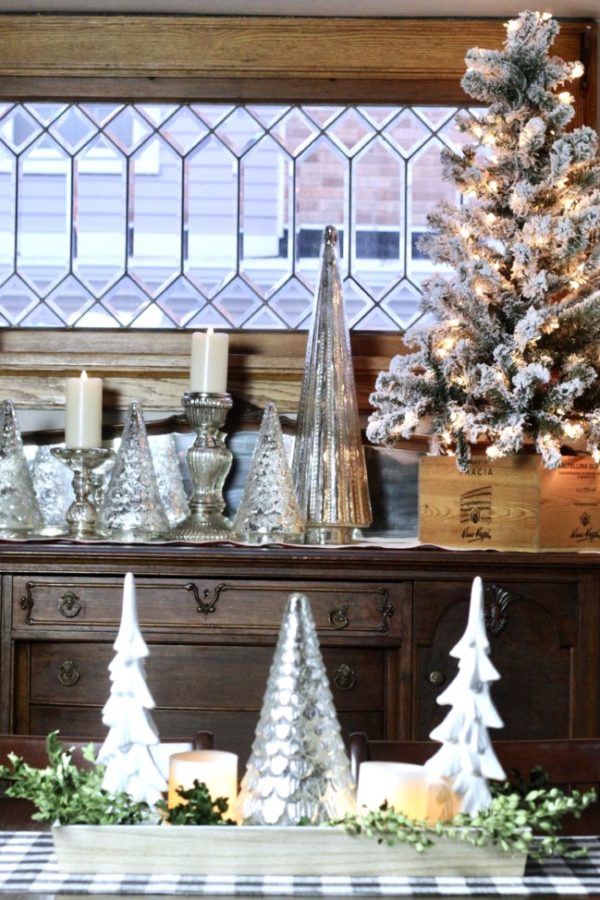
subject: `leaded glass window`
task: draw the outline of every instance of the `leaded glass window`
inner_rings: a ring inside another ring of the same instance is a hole
[[[438,199],[456,200],[453,186],[441,180],[441,146],[459,147],[461,139],[454,123],[455,108],[378,106],[64,103],[4,103],[0,103],[0,325],[7,327],[101,327],[259,329],[306,329],[318,270],[321,230],[328,223],[339,229],[347,314],[352,329],[402,331],[417,321],[420,286],[433,267],[417,246],[429,211]]]

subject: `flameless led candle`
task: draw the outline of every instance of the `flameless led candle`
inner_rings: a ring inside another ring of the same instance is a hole
[[[427,806],[426,820],[430,824],[440,821],[450,821],[460,810],[460,798],[453,791],[447,779],[430,776],[429,780]]]
[[[98,378],[89,378],[84,370],[79,378],[67,378],[66,385],[65,437],[67,448],[84,449],[97,448],[101,447],[102,418],[102,380]]]
[[[193,785],[194,780],[205,783],[213,800],[224,796],[228,801],[228,817],[231,817],[235,800],[237,796],[237,781],[238,759],[236,754],[223,751],[207,750],[196,750],[187,752],[174,754],[170,757],[169,771],[168,802],[169,809],[186,802],[175,793],[178,788],[190,789]]]
[[[200,332],[193,333],[192,338],[190,384],[190,392],[217,393],[225,393],[227,386],[228,355],[229,337],[227,333],[216,333],[209,327],[206,333]]]
[[[427,770],[422,766],[402,763],[384,762],[365,762],[360,765],[357,790],[357,810],[363,806],[375,811],[386,801],[390,807],[410,818],[422,820],[427,817],[429,780]]]

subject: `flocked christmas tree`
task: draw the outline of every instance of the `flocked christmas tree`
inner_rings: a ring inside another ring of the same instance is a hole
[[[460,469],[468,469],[472,443],[485,442],[491,458],[517,453],[531,443],[549,469],[561,464],[561,446],[577,440],[600,461],[600,366],[596,347],[600,332],[600,164],[597,135],[589,126],[565,131],[574,114],[572,95],[561,86],[584,73],[582,65],[549,55],[559,25],[548,13],[524,12],[508,23],[504,50],[470,49],[462,88],[487,109],[479,114],[463,111],[456,122],[468,140],[461,152],[443,150],[444,176],[454,182],[461,196],[461,204],[441,203],[429,216],[430,231],[421,244],[434,261],[454,270],[449,278],[437,273],[425,282],[422,309],[434,317],[436,324],[415,335],[416,352],[393,358],[389,371],[380,373],[371,401],[375,407],[366,434],[375,443],[392,443],[397,436],[410,437],[424,417],[431,417],[433,433],[442,451],[453,449]]]
[[[494,707],[490,694],[490,683],[500,677],[488,656],[490,648],[486,633],[483,610],[483,585],[480,577],[473,580],[467,628],[463,636],[449,654],[459,659],[458,674],[436,701],[442,705],[448,704],[452,707],[442,722],[430,734],[431,739],[442,742],[442,747],[424,764],[432,773],[449,779],[454,792],[460,800],[460,812],[474,814],[490,805],[491,799],[487,779],[502,779],[506,777],[492,747],[487,727],[502,727],[503,723]]]
[[[98,762],[106,767],[102,787],[112,793],[127,792],[137,801],[145,801],[151,806],[160,798],[167,785],[155,762],[150,748],[159,744],[158,732],[149,712],[155,705],[145,680],[144,660],[149,651],[139,628],[134,575],[127,572],[124,583],[122,616],[118,634],[113,646],[117,652],[109,666],[111,685],[110,697],[104,707],[102,720],[110,729],[98,755]]]

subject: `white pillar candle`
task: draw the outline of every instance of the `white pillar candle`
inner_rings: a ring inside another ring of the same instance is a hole
[[[211,750],[196,750],[187,752],[174,754],[170,757],[169,770],[168,803],[169,809],[186,802],[176,792],[178,788],[190,789],[193,785],[194,780],[205,783],[213,800],[224,796],[228,801],[228,812],[226,817],[232,817],[234,803],[237,796],[238,756],[230,752]]]
[[[435,777],[430,774],[429,778],[428,797],[426,819],[429,824],[433,824],[439,821],[450,821],[460,809],[460,797],[454,794],[449,782],[444,778]]]
[[[209,327],[206,333],[200,332],[193,333],[192,338],[190,384],[190,392],[219,393],[225,393],[227,388],[228,353],[229,337],[227,333],[216,333]]]
[[[427,814],[429,778],[426,770],[423,766],[401,763],[375,762],[365,762],[360,765],[357,790],[357,811],[364,807],[370,810],[377,810],[385,801],[391,807],[412,819],[424,820]]]
[[[101,447],[102,427],[102,380],[98,378],[89,378],[84,370],[79,378],[68,378],[66,382],[65,441],[67,447],[83,449],[96,448]]]

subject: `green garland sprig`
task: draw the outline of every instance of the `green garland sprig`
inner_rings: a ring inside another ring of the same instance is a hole
[[[8,755],[12,767],[0,765],[0,779],[8,780],[10,784],[6,791],[7,797],[30,800],[38,809],[32,815],[32,819],[39,821],[57,822],[63,825],[72,824],[136,824],[146,819],[151,811],[146,803],[134,801],[127,793],[121,792],[113,794],[101,788],[105,767],[96,763],[93,744],[89,744],[83,751],[84,758],[96,765],[90,769],[81,769],[72,760],[73,748],[65,749],[58,738],[58,732],[54,731],[47,736],[48,767],[35,769],[14,753]]]
[[[328,824],[344,827],[349,834],[365,834],[391,846],[400,843],[411,845],[418,852],[423,852],[435,845],[437,838],[448,838],[480,847],[494,845],[505,851],[524,853],[534,858],[542,858],[554,855],[577,856],[584,855],[585,850],[572,850],[558,835],[564,815],[580,816],[583,810],[596,800],[596,792],[592,790],[584,792],[574,790],[568,793],[556,787],[531,789],[524,792],[515,791],[509,784],[498,787],[488,808],[474,815],[460,813],[450,821],[429,824],[425,821],[411,819],[384,804],[379,810],[346,815],[343,819],[333,820]]]
[[[236,825],[234,820],[225,818],[229,804],[226,798],[220,797],[213,800],[206,784],[195,779],[191,788],[187,789],[180,787],[176,789],[176,794],[187,802],[171,808],[169,808],[165,800],[158,801],[156,807],[162,819],[169,824],[174,825]]]

